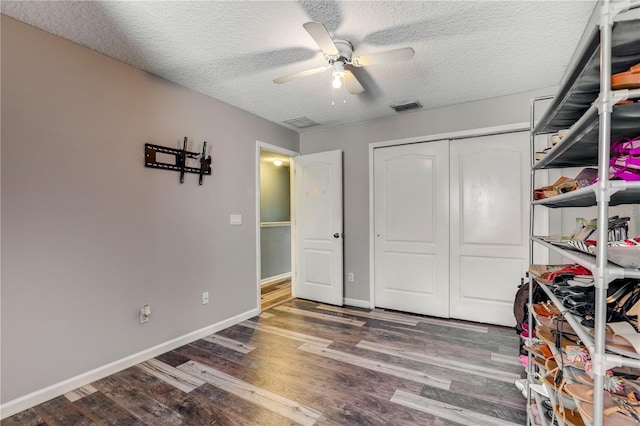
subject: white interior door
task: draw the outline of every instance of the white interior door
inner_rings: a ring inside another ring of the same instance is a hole
[[[343,302],[343,236],[342,151],[338,150],[294,157],[294,200],[295,210],[294,229],[295,249],[293,287],[294,296],[315,301],[341,306]]]
[[[375,306],[443,317],[449,317],[449,174],[448,141],[433,142],[378,148],[374,149],[374,201],[375,263],[374,270]]]
[[[514,295],[521,278],[528,267],[528,245],[529,143],[528,133],[521,132],[451,141],[450,153],[451,157],[451,277],[450,316],[456,318],[510,326],[514,325],[513,308]]]

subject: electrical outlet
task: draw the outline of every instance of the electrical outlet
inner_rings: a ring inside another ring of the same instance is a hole
[[[350,282],[354,282],[354,273],[350,272],[349,274],[348,272],[348,281]]]
[[[202,295],[202,304],[208,304],[209,302],[209,292],[203,292]]]
[[[149,322],[151,313],[149,304],[144,306],[144,307],[139,309],[139,323],[142,324]]]

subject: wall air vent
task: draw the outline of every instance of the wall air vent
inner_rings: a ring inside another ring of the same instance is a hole
[[[288,124],[297,128],[302,129],[311,127],[319,125],[320,123],[314,121],[307,117],[302,116],[304,117],[300,117],[288,120],[285,120],[284,123]]]
[[[414,102],[405,103],[403,104],[391,105],[391,108],[398,113],[410,110],[422,108],[422,106],[418,101],[414,101]]]

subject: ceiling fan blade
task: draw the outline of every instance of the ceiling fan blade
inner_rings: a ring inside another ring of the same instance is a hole
[[[364,92],[364,88],[351,71],[347,70],[346,69],[344,77],[344,83],[347,90],[350,94],[358,94]]]
[[[352,59],[351,64],[358,67],[404,61],[412,59],[415,52],[411,47],[406,47],[372,54],[362,55]]]
[[[314,22],[308,22],[302,25],[324,53],[329,56],[338,56],[339,52],[326,28],[322,23]]]
[[[325,71],[332,67],[329,65],[324,66],[299,72],[298,72],[281,77],[274,79],[273,82],[277,84],[280,84],[288,82],[292,80],[308,76],[320,73]]]

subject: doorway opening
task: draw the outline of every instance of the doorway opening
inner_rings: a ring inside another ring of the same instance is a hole
[[[262,310],[284,302],[292,298],[292,265],[291,212],[291,170],[293,153],[263,144],[259,144],[258,159],[259,200],[258,207],[259,226],[258,230],[259,268],[259,302]]]

